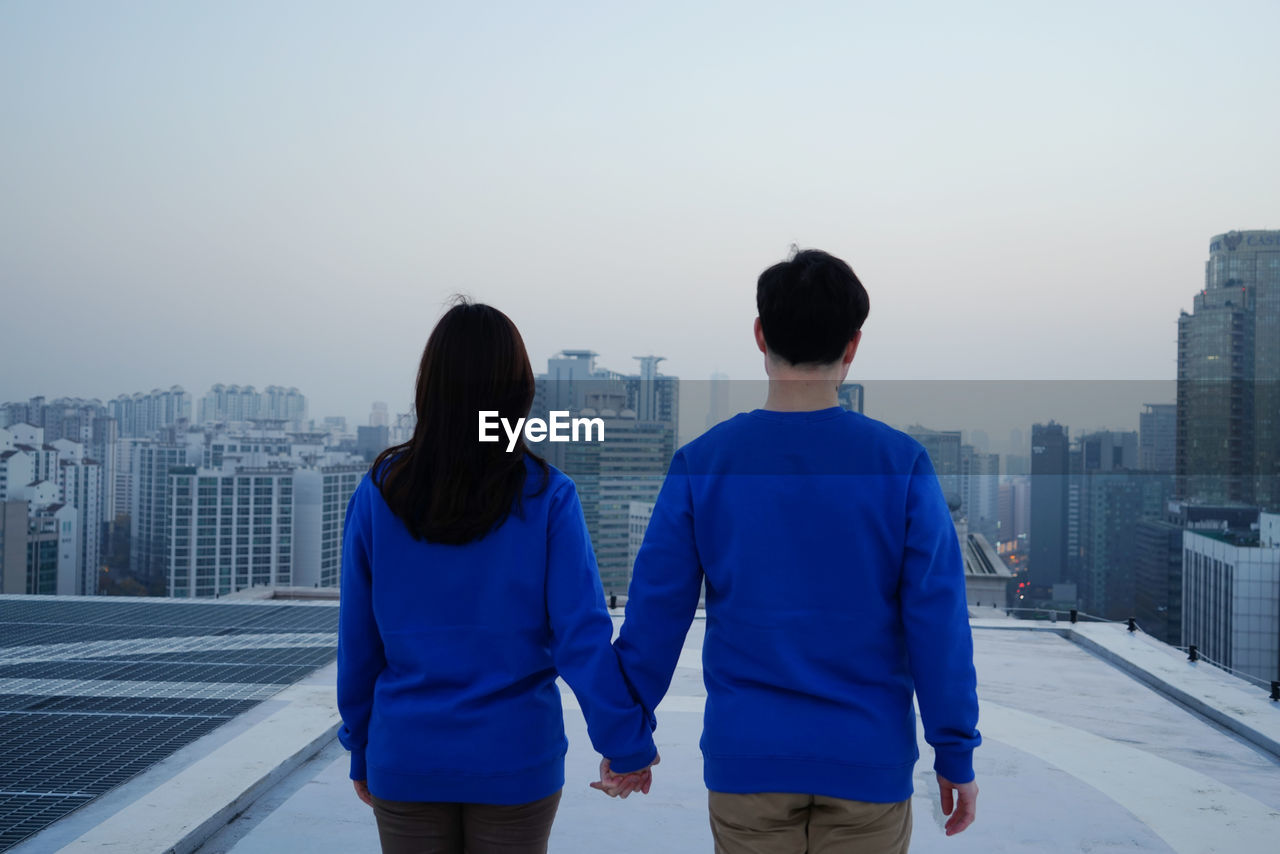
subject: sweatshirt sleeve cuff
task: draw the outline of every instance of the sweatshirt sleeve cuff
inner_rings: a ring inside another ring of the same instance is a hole
[[[644,769],[651,765],[657,756],[656,746],[650,741],[649,747],[641,752],[616,758],[609,757],[610,770],[617,774],[625,774]]]
[[[361,750],[351,750],[350,779],[358,781],[367,780],[367,773],[365,752],[362,748]]]
[[[957,784],[967,783],[974,780],[975,774],[973,769],[972,750],[964,750],[960,751],[935,749],[935,756],[934,769],[937,774],[952,783]]]

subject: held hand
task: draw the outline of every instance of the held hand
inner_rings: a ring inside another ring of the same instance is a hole
[[[368,788],[366,780],[355,780],[353,783],[356,794],[359,799],[371,807],[373,806],[372,798]]]
[[[647,768],[625,774],[617,774],[611,771],[609,760],[604,758],[600,765],[600,781],[588,784],[593,788],[603,791],[611,797],[620,797],[624,799],[637,790],[644,794],[649,794],[652,780],[651,768],[660,762],[660,756],[656,755],[653,761]]]
[[[972,824],[976,817],[976,802],[979,790],[975,781],[956,785],[939,774],[937,778],[939,783],[942,812],[950,817],[945,826],[946,836],[955,835],[963,831]]]

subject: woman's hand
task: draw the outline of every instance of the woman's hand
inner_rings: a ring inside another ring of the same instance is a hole
[[[372,808],[373,804],[372,797],[369,791],[366,780],[356,780],[352,782],[358,798]]]
[[[656,754],[653,762],[646,768],[625,774],[617,774],[612,772],[608,758],[602,759],[600,766],[600,781],[588,784],[593,788],[603,791],[611,797],[621,797],[625,799],[631,793],[638,790],[643,794],[649,794],[652,780],[651,768],[660,762],[660,756]]]

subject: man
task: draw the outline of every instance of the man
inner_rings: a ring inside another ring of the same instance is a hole
[[[758,280],[755,335],[770,381],[765,407],[724,422],[676,452],[634,567],[624,623],[615,647],[632,690],[651,715],[668,688],[705,579],[707,620],[703,655],[707,695],[702,742],[711,824],[718,854],[822,852],[907,852],[911,830],[912,772],[918,753],[912,695],[917,696],[927,739],[932,746],[948,836],[962,831],[974,820],[977,791],[972,764],[978,712],[961,554],[953,522],[931,463],[921,444],[885,425],[837,406],[837,392],[857,351],[870,300],[848,264],[822,251],[806,250],[764,271]],[[636,785],[604,772],[616,789]]]

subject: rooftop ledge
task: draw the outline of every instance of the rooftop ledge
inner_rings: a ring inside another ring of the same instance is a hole
[[[959,837],[944,839],[927,745],[917,766],[913,852],[1054,851],[1117,847],[1140,851],[1273,852],[1280,830],[1280,706],[1255,689],[1158,641],[1115,624],[1064,624],[977,617],[971,620],[978,660],[984,745],[974,756],[982,793],[978,824]],[[336,742],[335,667],[332,663],[10,850],[21,853],[110,851],[158,852],[377,851],[372,815],[355,798],[346,777],[347,757]],[[623,804],[586,788],[595,759],[573,693],[563,690],[570,742],[565,796],[552,838],[551,851],[596,851],[606,842],[614,851],[710,851],[698,745],[703,699],[700,656],[703,621],[690,632],[670,694],[659,709],[662,757],[652,795]]]

